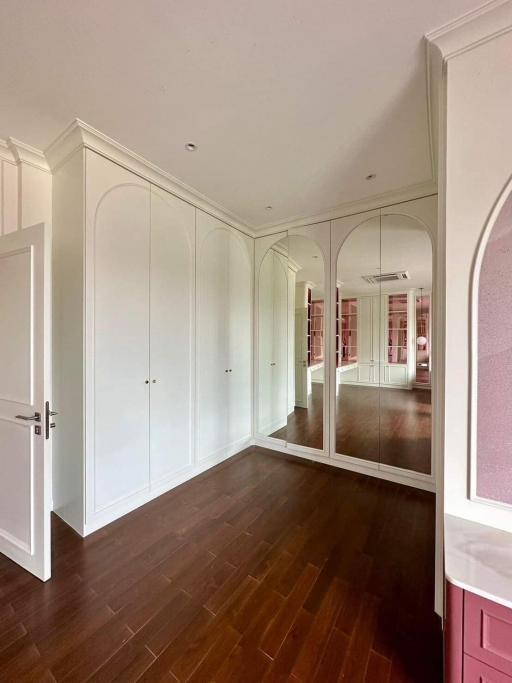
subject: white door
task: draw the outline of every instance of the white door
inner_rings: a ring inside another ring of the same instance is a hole
[[[307,361],[308,357],[307,336],[308,329],[307,308],[301,308],[295,310],[295,406],[304,408],[308,408],[308,365]]]
[[[272,393],[273,413],[275,423],[281,427],[287,424],[288,384],[287,350],[288,318],[288,285],[287,272],[288,268],[286,257],[275,253],[274,258],[273,323],[273,340]]]
[[[151,275],[150,298],[151,302],[150,329],[150,470],[152,487],[192,465],[193,423],[193,390],[194,382],[193,367],[194,351],[195,273],[194,252],[195,230],[195,210],[193,206],[157,188],[151,187]]]
[[[197,366],[198,380],[198,459],[202,461],[220,455],[228,445],[229,417],[229,400],[228,385],[229,363],[229,312],[228,303],[229,283],[228,272],[229,232],[221,228],[209,233],[198,250],[198,362]],[[200,215],[198,211],[198,226]]]
[[[251,302],[252,274],[249,249],[250,238],[246,238],[216,219],[198,210],[197,215],[197,337],[198,341],[197,358],[197,398],[198,460],[202,461],[225,456],[228,450],[234,452],[242,440],[251,437],[251,379],[252,331]]]
[[[229,231],[228,298],[226,303],[229,313],[229,322],[226,341],[228,350],[229,365],[228,382],[229,410],[228,423],[229,445],[236,450],[242,441],[251,437],[251,387],[252,383],[251,370],[252,346],[252,267],[245,238]]]
[[[46,422],[45,402],[50,400],[50,297],[49,246],[46,241],[45,226],[41,224],[0,238],[0,486],[0,551],[42,580],[47,580],[51,574],[51,550],[50,527],[51,499],[51,443],[49,426]]]
[[[269,248],[261,263],[258,276],[258,348],[259,352],[258,385],[259,406],[258,415],[258,432],[265,435],[270,435],[276,428],[273,413],[273,362],[274,348],[273,344],[274,330],[274,313],[273,309],[274,287],[274,250]]]
[[[87,407],[87,523],[92,523],[94,517],[115,505],[122,506],[127,499],[149,488],[149,395],[150,391],[149,358],[150,244],[150,185],[130,172],[90,151],[87,157],[88,172],[87,185],[87,269],[86,278],[88,289],[86,317],[88,334],[87,341],[86,369],[89,379],[86,393]]]

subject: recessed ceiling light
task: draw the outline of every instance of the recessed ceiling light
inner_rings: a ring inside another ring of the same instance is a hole
[[[185,148],[188,151],[192,152],[197,150],[197,146],[195,143],[189,142],[190,143],[186,143]]]
[[[368,180],[366,181],[372,180],[376,178],[376,174],[374,173],[370,173],[372,174],[368,174],[365,179]]]
[[[264,208],[267,210],[271,210],[274,208],[270,205],[269,205]]]

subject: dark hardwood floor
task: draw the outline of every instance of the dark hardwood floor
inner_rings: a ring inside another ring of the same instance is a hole
[[[422,473],[431,474],[431,391],[421,389],[408,390],[349,385],[341,385],[337,400],[336,449],[337,453],[403,468]],[[287,426],[270,435],[295,444],[323,449],[323,388],[321,384],[313,383],[308,409],[297,408],[289,415]]]
[[[433,612],[434,534],[434,495],[253,447],[83,540],[54,515],[53,522],[53,579],[44,584],[0,556],[0,680],[12,683],[62,681],[119,681],[264,682],[435,683],[441,680],[441,627]]]

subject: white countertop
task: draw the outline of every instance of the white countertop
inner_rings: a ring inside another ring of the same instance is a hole
[[[355,361],[354,362],[343,364],[337,367],[337,371],[342,372],[358,367],[358,363],[359,362]]]
[[[512,534],[451,515],[445,515],[445,571],[447,579],[450,583],[512,609]]]

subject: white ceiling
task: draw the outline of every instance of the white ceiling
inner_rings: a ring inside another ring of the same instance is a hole
[[[249,226],[260,226],[299,216],[311,215],[349,201],[428,181],[432,176],[429,142],[423,34],[482,4],[477,0],[358,0],[278,0],[239,1],[141,0],[1,0],[0,13],[0,138],[14,137],[43,149],[77,116],[212,199]],[[196,153],[186,152],[183,145],[190,140],[200,147]],[[364,181],[368,173],[377,173],[375,181]]]

